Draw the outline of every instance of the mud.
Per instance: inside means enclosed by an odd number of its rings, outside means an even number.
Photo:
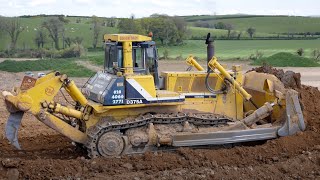
[[[320,178],[320,91],[316,88],[303,85],[299,87],[296,81],[296,87],[292,86],[300,93],[300,98],[303,109],[304,116],[308,124],[306,131],[293,136],[281,138],[253,144],[244,144],[235,147],[198,149],[185,148],[181,148],[173,152],[149,152],[142,155],[125,156],[120,158],[110,158],[88,159],[85,151],[71,143],[68,139],[58,134],[44,125],[28,114],[24,117],[19,136],[19,140],[24,150],[22,151],[16,151],[12,147],[3,137],[5,122],[8,114],[3,106],[3,100],[0,104],[0,179],[10,178],[15,179],[108,179],[316,179]],[[4,90],[14,85],[6,82]],[[16,79],[21,77],[8,74]],[[1,85],[5,82],[1,80]]]

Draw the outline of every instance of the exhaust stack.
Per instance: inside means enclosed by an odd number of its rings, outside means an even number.
[[[210,39],[211,34],[209,33],[208,32],[205,44],[207,44],[207,72],[211,71],[210,70],[209,66],[208,65],[209,62],[215,54],[214,47],[213,41],[214,43],[214,41],[211,37]]]

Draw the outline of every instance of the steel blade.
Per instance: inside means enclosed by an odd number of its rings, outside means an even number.
[[[24,112],[19,111],[19,112],[14,113],[10,113],[10,116],[8,117],[8,121],[7,121],[5,133],[6,137],[12,145],[16,147],[17,149],[21,150],[21,148],[18,141],[18,132]]]

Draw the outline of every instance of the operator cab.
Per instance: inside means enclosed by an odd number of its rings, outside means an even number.
[[[114,105],[121,105],[144,104],[164,102],[171,101],[171,98],[163,97],[158,97],[161,92],[159,84],[158,65],[157,51],[154,40],[152,41],[151,37],[133,34],[104,34],[105,46],[105,53],[104,70],[95,74],[95,75],[88,80],[83,89],[83,93],[89,100],[109,106]],[[172,100],[173,102],[182,100],[184,99],[179,97]]]
[[[153,75],[156,87],[158,87],[159,80],[158,73],[158,64],[157,51],[156,46],[154,41],[144,41],[140,42],[132,42],[132,64],[133,74],[148,75],[148,74]],[[123,42],[118,42],[107,40],[105,43],[105,52],[104,71],[108,73],[116,75],[119,71],[126,76],[126,68],[125,63],[123,49]]]

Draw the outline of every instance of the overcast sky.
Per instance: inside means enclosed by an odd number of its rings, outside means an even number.
[[[248,14],[275,15],[296,15],[301,16],[320,15],[320,0],[185,0],[181,1],[173,0],[0,0],[0,15],[7,16],[33,15],[42,14],[53,14],[76,15],[92,16],[93,15],[108,17],[114,16],[121,17],[129,17],[132,13],[137,17],[145,17],[154,13],[158,13],[172,15],[181,15],[222,14],[235,14],[239,13]]]

